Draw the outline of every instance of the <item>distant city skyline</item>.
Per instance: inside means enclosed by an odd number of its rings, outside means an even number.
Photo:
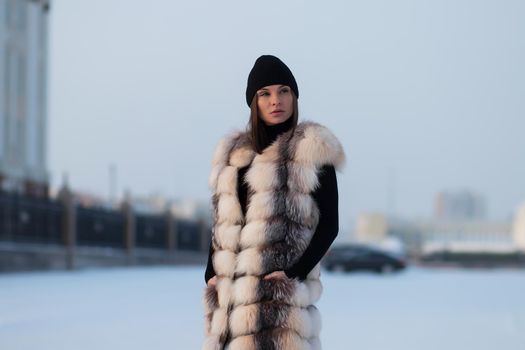
[[[119,196],[127,189],[137,194],[161,193],[166,196],[209,200],[207,181],[213,149],[225,132],[246,126],[249,111],[243,99],[247,73],[260,54],[275,54],[290,66],[299,84],[300,120],[314,120],[331,128],[343,144],[348,160],[344,172],[338,175],[341,230],[351,230],[359,212],[381,211],[411,218],[431,217],[436,192],[468,189],[486,197],[488,218],[509,219],[517,206],[525,199],[525,107],[522,100],[525,95],[525,47],[523,43],[525,2],[449,1],[432,2],[404,1],[303,3],[298,1],[252,4],[237,0],[225,3],[206,1],[179,2],[157,1],[153,7],[140,1],[100,1],[58,0],[51,2],[50,25],[50,61],[49,160],[53,187],[59,187],[64,172],[68,173],[71,186],[109,196],[115,190]],[[116,189],[111,191],[110,164],[116,166]]]

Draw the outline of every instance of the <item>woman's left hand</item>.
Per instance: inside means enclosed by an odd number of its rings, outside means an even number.
[[[264,279],[275,278],[287,278],[286,274],[282,270],[280,271],[275,271],[265,276],[264,275]]]

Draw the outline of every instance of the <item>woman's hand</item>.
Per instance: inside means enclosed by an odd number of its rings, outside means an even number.
[[[217,280],[217,276],[214,276],[208,280],[207,285],[208,286],[216,286]]]
[[[280,270],[282,271],[275,271],[263,277],[265,278],[262,279],[277,278],[288,278],[284,272],[284,271]]]

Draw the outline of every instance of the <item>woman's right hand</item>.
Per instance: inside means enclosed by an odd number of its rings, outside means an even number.
[[[212,278],[208,280],[207,285],[208,286],[216,286],[217,280],[217,276],[213,276]]]

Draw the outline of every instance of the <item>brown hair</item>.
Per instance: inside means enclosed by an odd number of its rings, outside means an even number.
[[[250,105],[250,119],[247,126],[247,130],[251,138],[251,143],[253,148],[256,152],[260,154],[263,150],[263,146],[268,142],[268,137],[263,126],[264,122],[259,116],[257,102],[258,96],[255,94]],[[297,98],[294,92],[292,90],[291,92],[293,99],[293,111],[291,116],[292,120],[292,130],[296,128],[298,121],[298,114],[299,116]],[[294,132],[292,131],[291,136]]]

